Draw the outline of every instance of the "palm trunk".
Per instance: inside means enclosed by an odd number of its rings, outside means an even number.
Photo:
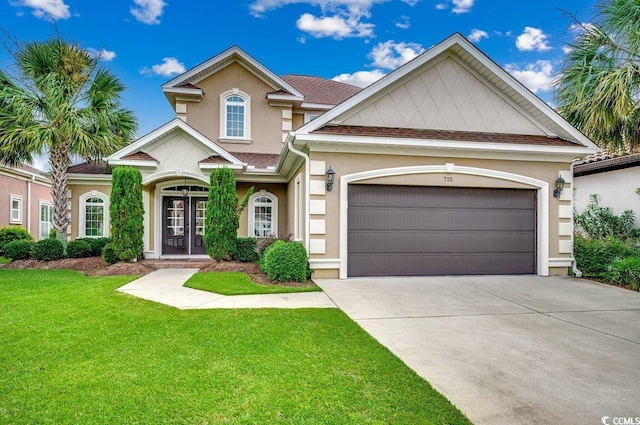
[[[52,185],[51,192],[54,204],[54,211],[53,224],[57,234],[57,239],[66,242],[67,236],[67,230],[70,220],[68,208],[69,197],[67,169],[70,163],[68,151],[69,151],[69,142],[63,142],[62,144],[51,148],[49,162],[51,166],[51,175]]]

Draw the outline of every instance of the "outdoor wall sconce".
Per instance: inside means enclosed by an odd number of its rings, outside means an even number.
[[[326,187],[327,191],[332,191],[333,184],[334,180],[335,172],[330,166],[328,170],[326,172]]]
[[[555,184],[555,189],[553,192],[553,197],[558,198],[560,197],[562,192],[564,188],[565,181],[561,176],[556,179]]]

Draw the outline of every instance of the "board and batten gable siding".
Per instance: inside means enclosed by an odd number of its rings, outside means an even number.
[[[464,131],[517,134],[544,135],[543,131],[507,100],[495,91],[491,87],[481,76],[476,75],[451,56],[445,56],[416,75],[403,80],[401,84],[384,91],[370,103],[364,103],[361,108],[341,123],[345,125]]]

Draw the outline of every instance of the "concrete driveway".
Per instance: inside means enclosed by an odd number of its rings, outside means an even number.
[[[362,278],[343,280],[317,280],[318,284],[342,310],[443,394],[476,424],[565,424],[640,423],[613,421],[617,418],[640,418],[640,293],[579,279],[529,276],[382,278]]]

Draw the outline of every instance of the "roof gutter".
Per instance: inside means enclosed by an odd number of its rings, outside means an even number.
[[[290,132],[287,138],[287,148],[293,153],[303,158],[305,165],[305,227],[304,244],[308,258],[310,255],[310,230],[309,226],[310,220],[310,158],[307,154],[293,147],[293,141],[295,141],[296,136],[296,132]]]
[[[572,264],[571,269],[575,277],[580,278],[583,276],[582,272],[578,268],[577,261],[575,255],[575,223],[573,213],[571,219],[573,231],[571,235],[571,248]],[[575,187],[574,165],[582,159],[576,157],[571,163],[570,168],[572,175],[572,181],[571,190],[573,191]],[[575,200],[573,195],[572,197],[572,210],[574,208],[573,204]]]

